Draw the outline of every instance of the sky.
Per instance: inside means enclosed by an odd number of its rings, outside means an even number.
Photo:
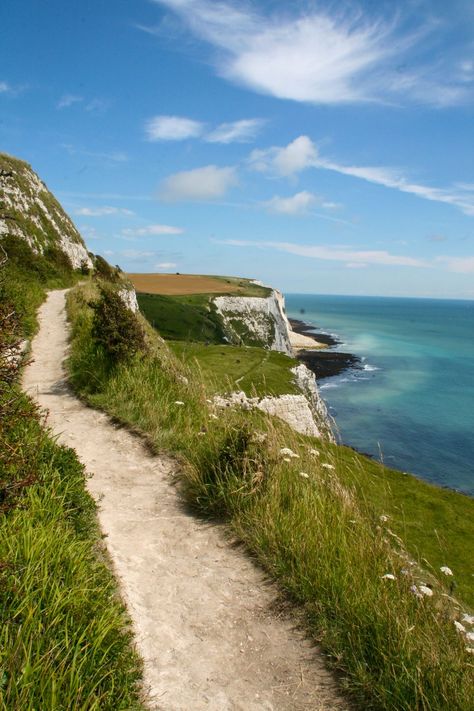
[[[236,275],[258,279],[288,293],[354,294],[474,299],[474,3],[470,0],[378,0],[352,1],[212,0],[3,0],[0,6],[0,150],[28,161],[64,206],[85,239],[88,249],[129,272],[169,272]]]

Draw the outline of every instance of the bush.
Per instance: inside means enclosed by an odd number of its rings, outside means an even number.
[[[111,267],[105,259],[99,255],[95,255],[94,260],[95,276],[110,282],[115,283],[119,281],[120,279],[118,270]]]
[[[92,335],[95,341],[104,351],[112,365],[129,360],[137,353],[146,351],[146,344],[143,330],[134,314],[127,307],[118,293],[110,288],[100,287],[100,300],[89,304],[94,312],[92,328]]]

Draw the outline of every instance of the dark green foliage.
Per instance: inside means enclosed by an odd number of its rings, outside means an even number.
[[[49,288],[62,288],[73,285],[78,280],[78,274],[74,271],[68,258],[62,251],[53,246],[47,247],[44,254],[35,254],[26,241],[13,235],[6,235],[0,240],[0,244],[8,258],[0,271],[0,301],[8,301],[16,311],[21,327],[22,336],[30,336],[35,330],[36,311],[44,298],[45,290]]]
[[[209,295],[196,295],[179,297],[152,294],[138,293],[137,298],[141,310],[147,319],[159,332],[162,337],[166,339],[201,342],[206,342],[216,344],[225,343],[225,333],[221,319],[209,302]]]
[[[145,352],[146,346],[144,332],[135,315],[127,307],[117,292],[109,288],[101,287],[99,300],[90,304],[94,312],[92,327],[92,336],[94,340],[104,351],[112,365],[127,361],[139,352]]]
[[[95,276],[98,278],[108,281],[112,283],[116,283],[120,281],[120,273],[119,269],[111,267],[105,259],[99,255],[95,255],[93,258],[94,262]]]

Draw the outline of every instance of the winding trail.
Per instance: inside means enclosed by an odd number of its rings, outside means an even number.
[[[243,552],[228,544],[221,527],[198,520],[184,511],[170,476],[175,465],[164,457],[151,457],[139,438],[113,425],[105,414],[84,406],[69,389],[63,368],[69,338],[65,312],[65,291],[53,291],[39,311],[40,329],[32,345],[33,361],[26,369],[23,386],[49,413],[48,422],[61,443],[74,448],[90,474],[88,488],[99,504],[99,518],[118,580],[134,626],[137,647],[145,662],[144,686],[148,708],[169,711],[319,711],[341,711],[349,706],[339,695],[332,675],[325,670],[320,652],[307,641],[291,619],[275,612],[276,590]]]

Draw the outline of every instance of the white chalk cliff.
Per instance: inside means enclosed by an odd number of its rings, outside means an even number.
[[[221,296],[214,298],[213,301],[222,319],[230,341],[250,345],[258,345],[282,352],[292,358],[295,349],[309,346],[314,348],[319,346],[312,339],[294,333],[286,315],[284,297],[278,290],[272,289],[270,295],[265,297]],[[315,376],[303,363],[292,369],[296,386],[301,390],[301,394],[290,394],[260,398],[249,398],[242,392],[235,392],[228,396],[216,396],[215,401],[218,406],[238,405],[248,409],[255,407],[285,421],[294,429],[303,434],[334,440],[330,419],[324,402],[320,396]]]
[[[4,154],[0,154],[0,241],[3,236],[10,235],[25,240],[36,254],[43,254],[48,247],[58,248],[68,257],[73,267],[77,269],[83,266],[92,267],[92,262],[81,236],[75,226],[46,186],[27,163]]]

